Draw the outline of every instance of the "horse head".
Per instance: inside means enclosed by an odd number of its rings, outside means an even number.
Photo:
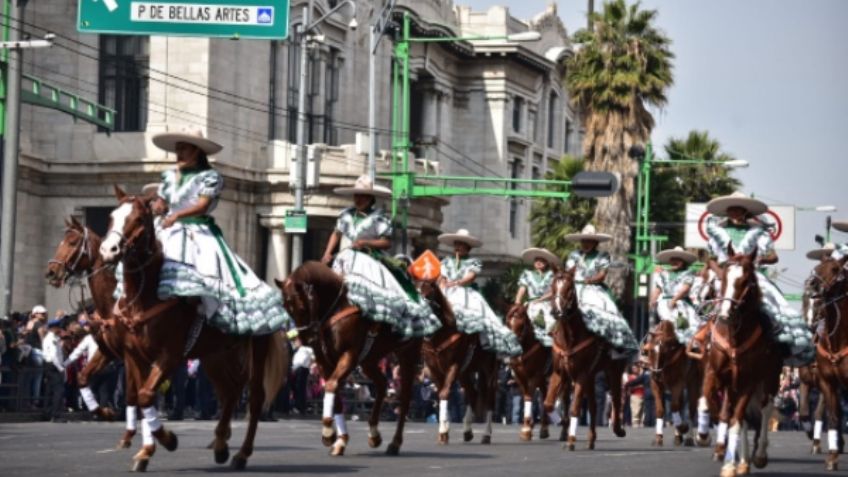
[[[292,272],[284,281],[275,280],[276,285],[282,290],[284,307],[295,322],[299,332],[305,336],[307,342],[316,339],[318,329],[322,323],[330,317],[333,312],[348,305],[346,289],[342,280],[330,268],[319,262],[310,261],[305,263]]]
[[[720,301],[718,312],[718,318],[724,321],[733,320],[751,307],[758,308],[761,301],[761,295],[756,275],[756,265],[757,252],[756,250],[751,254],[732,254],[725,264],[722,271]],[[728,248],[732,253],[732,247]]]
[[[516,303],[511,306],[506,316],[506,321],[508,326],[515,335],[522,339],[529,331],[531,326],[528,311],[528,305]]]
[[[553,280],[552,285],[553,294],[552,307],[552,313],[558,319],[566,319],[579,309],[578,306],[577,293],[575,285],[575,268],[565,271],[558,271]]]
[[[808,286],[811,291],[811,298],[833,298],[840,293],[843,293],[845,289],[845,284],[848,279],[848,270],[846,270],[846,259],[838,260],[831,258],[827,258],[815,267],[812,277],[808,281]]]
[[[417,282],[417,288],[419,292],[428,302],[435,315],[439,318],[443,326],[456,329],[457,325],[455,316],[451,306],[441,289],[434,281],[427,280]]]
[[[153,222],[153,214],[149,206],[149,201],[140,197],[128,195],[119,187],[115,185],[115,195],[119,202],[119,206],[111,212],[109,229],[100,246],[100,254],[105,263],[114,264],[121,260],[128,255],[149,253],[155,250],[156,238]]]
[[[650,330],[648,334],[648,338],[643,348],[647,355],[648,361],[653,367],[652,371],[657,372],[662,370],[669,365],[676,352],[683,347],[677,338],[674,325],[671,321],[665,320],[661,320],[654,329]]]
[[[47,271],[45,277],[50,285],[57,288],[62,287],[68,278],[78,276],[91,271],[96,261],[96,254],[100,244],[100,237],[81,224],[75,217],[65,220],[66,227],[63,238],[55,252],[54,257],[48,261]]]

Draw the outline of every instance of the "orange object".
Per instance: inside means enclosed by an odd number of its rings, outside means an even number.
[[[432,281],[437,279],[441,274],[441,268],[440,261],[432,251],[427,250],[422,254],[409,266],[408,270],[411,276],[417,280],[422,281]]]

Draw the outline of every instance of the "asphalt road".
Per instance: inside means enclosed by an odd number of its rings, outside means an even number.
[[[719,465],[711,461],[710,449],[673,447],[671,429],[666,428],[666,447],[656,449],[650,445],[653,431],[649,429],[629,429],[627,438],[618,439],[607,429],[600,429],[596,451],[587,451],[583,441],[576,452],[565,452],[557,440],[519,442],[515,426],[496,425],[492,445],[479,445],[479,434],[473,443],[461,443],[461,425],[453,425],[450,446],[438,446],[435,441],[435,425],[416,423],[408,425],[400,457],[387,457],[382,453],[394,427],[393,423],[381,424],[384,441],[382,449],[374,450],[367,447],[367,427],[362,423],[349,423],[351,442],[344,457],[330,457],[320,442],[320,424],[315,421],[294,420],[260,424],[256,448],[245,473],[252,475],[292,475],[443,476],[545,475],[570,476],[699,476],[718,475]],[[64,424],[40,423],[0,424],[0,476],[101,476],[122,474],[129,471],[132,455],[141,443],[137,436],[133,450],[116,450],[114,446],[122,432],[122,423],[73,422]],[[204,449],[211,439],[214,423],[208,421],[164,423],[180,437],[179,449],[172,454],[159,447],[148,469],[149,473],[160,475],[201,476],[217,473],[232,473],[229,467],[214,464],[211,451]],[[810,455],[807,437],[798,431],[771,434],[770,463],[766,469],[753,471],[755,475],[790,476],[838,475],[845,472],[829,473],[824,472],[824,457]],[[244,421],[234,423],[231,453],[235,451],[244,433]],[[586,430],[580,427],[580,436],[585,438]],[[475,431],[482,431],[482,425],[475,425]],[[842,463],[848,469],[847,455]]]

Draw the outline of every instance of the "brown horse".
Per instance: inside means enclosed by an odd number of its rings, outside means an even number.
[[[777,391],[782,363],[782,357],[778,355],[768,329],[768,319],[761,310],[762,297],[755,270],[756,251],[753,255],[735,255],[730,248],[729,254],[730,258],[722,270],[722,288],[717,316],[712,325],[710,346],[707,358],[708,366],[703,385],[703,394],[707,399],[713,412],[719,408],[715,398],[718,389],[723,389],[725,393],[721,409],[720,420],[729,424],[725,461],[721,473],[722,477],[746,474],[750,471],[747,432],[748,424],[756,425],[755,438],[754,465],[759,468],[767,466],[768,421],[773,409],[773,398]]]
[[[623,374],[627,364],[626,360],[614,360],[610,358],[611,345],[605,340],[590,332],[586,325],[578,301],[573,269],[556,274],[552,285],[553,295],[553,313],[559,323],[552,333],[555,351],[559,353],[559,359],[564,361],[563,365],[574,384],[574,395],[571,402],[569,430],[567,444],[568,450],[575,450],[577,424],[582,398],[586,398],[591,419],[588,440],[588,449],[593,449],[597,438],[596,425],[598,418],[595,396],[595,376],[600,372],[604,372],[612,398],[612,417],[613,431],[617,437],[623,437],[627,434],[622,425],[623,418],[622,385]]]
[[[286,308],[294,320],[302,340],[315,351],[315,357],[325,381],[325,390],[322,420],[322,442],[331,449],[331,455],[343,455],[349,438],[344,417],[340,391],[340,386],[358,365],[375,386],[374,404],[369,421],[369,446],[376,449],[382,442],[378,427],[381,409],[387,393],[387,381],[378,364],[381,360],[392,352],[397,356],[400,368],[400,410],[396,432],[386,451],[387,455],[397,455],[403,442],[403,431],[412,396],[412,388],[421,352],[421,338],[405,339],[393,333],[389,325],[370,321],[364,318],[358,309],[348,301],[346,288],[341,277],[325,265],[318,262],[307,262],[293,271],[283,282],[275,281],[282,291]]]
[[[848,324],[843,324],[843,317],[848,316],[848,287],[846,283],[848,276],[845,259],[841,260],[826,259],[815,268],[814,283],[816,298],[820,299],[820,309],[824,325],[816,346],[816,362],[819,373],[819,385],[827,407],[828,415],[828,454],[825,467],[829,470],[838,470],[838,435],[841,415],[839,393],[841,388],[848,383],[848,344]]]
[[[466,408],[463,420],[463,442],[471,442],[474,436],[472,426],[475,415],[474,409],[481,404],[485,410],[486,426],[480,444],[490,444],[493,432],[492,425],[493,414],[496,403],[498,359],[497,355],[483,348],[479,335],[469,335],[459,331],[449,302],[440,288],[431,283],[421,284],[422,295],[426,297],[444,326],[424,341],[422,350],[424,358],[438,389],[439,401],[439,444],[448,444],[449,440],[450,420],[448,414],[448,397],[454,381],[458,379],[464,392]],[[447,314],[443,310],[451,310]]]
[[[668,390],[671,394],[671,404],[672,420],[675,427],[674,445],[694,446],[690,422],[684,422],[681,417],[681,412],[684,406],[684,399],[688,398],[689,419],[697,415],[702,382],[702,375],[699,362],[688,357],[685,351],[687,347],[677,339],[673,322],[662,319],[649,334],[649,339],[644,348],[646,352],[651,378],[651,388],[654,396],[657,422],[654,444],[659,447],[663,445],[664,420],[666,415],[664,394]]]
[[[510,359],[510,366],[521,391],[524,403],[524,421],[520,433],[520,439],[524,441],[531,441],[534,422],[532,414],[532,402],[537,388],[544,400],[548,393],[548,379],[553,369],[552,351],[536,338],[533,325],[529,318],[526,304],[514,304],[507,313],[507,324],[516,335],[522,348],[522,355]],[[547,413],[543,412],[541,418],[539,438],[545,439],[549,438],[549,427],[550,421]]]
[[[112,214],[109,233],[101,243],[100,254],[106,264],[122,263],[124,268],[124,294],[113,309],[112,319],[126,322],[134,334],[134,338],[123,343],[127,345],[124,354],[127,380],[138,388],[138,404],[153,435],[166,449],[173,450],[178,446],[176,436],[161,425],[154,403],[157,390],[162,380],[187,358],[201,358],[207,370],[221,371],[221,379],[213,380],[214,372],[209,374],[221,403],[221,418],[215,430],[214,450],[216,461],[224,463],[229,455],[227,443],[231,433],[230,422],[244,387],[249,382],[249,424],[243,444],[231,462],[232,468],[243,469],[252,452],[259,417],[263,409],[268,407],[285,378],[285,368],[288,358],[284,338],[281,333],[259,336],[230,336],[213,327],[204,326],[195,301],[174,299],[163,302],[156,297],[160,270],[164,258],[155,233],[152,213],[146,201],[138,197],[129,196],[116,186],[116,196],[120,204]],[[147,442],[134,459],[137,470],[145,470],[153,449]]]

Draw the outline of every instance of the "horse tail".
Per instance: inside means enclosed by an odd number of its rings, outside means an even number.
[[[280,332],[276,332],[271,335],[267,353],[265,359],[263,377],[263,386],[265,398],[263,405],[263,412],[268,410],[275,399],[279,391],[285,383],[290,360],[290,356],[285,335]]]

